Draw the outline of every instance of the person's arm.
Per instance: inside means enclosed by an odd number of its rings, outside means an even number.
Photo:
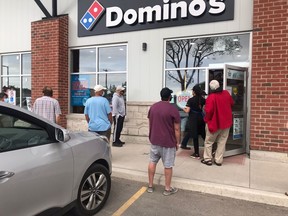
[[[60,124],[60,115],[56,115],[56,124]]]
[[[176,140],[176,149],[177,151],[180,144],[181,134],[180,127],[180,123],[174,123],[174,128]]]
[[[185,106],[183,109],[183,110],[185,113],[189,113],[190,111],[190,107]]]
[[[87,122],[88,124],[90,120],[90,119],[88,115],[89,114],[85,114],[85,118]]]
[[[111,126],[113,122],[112,112],[111,111],[108,115],[108,119],[109,119]]]
[[[112,98],[112,115],[117,115],[118,113],[118,100],[117,96],[114,95]]]

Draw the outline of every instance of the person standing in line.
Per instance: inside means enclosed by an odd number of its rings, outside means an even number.
[[[169,103],[172,97],[171,93],[174,92],[166,87],[160,91],[161,101],[158,102],[152,105],[148,113],[149,125],[149,139],[151,143],[150,152],[150,161],[148,167],[148,173],[149,185],[147,189],[148,194],[154,192],[153,184],[156,167],[158,162],[161,157],[163,164],[164,168],[165,180],[165,189],[163,195],[167,196],[175,193],[179,190],[177,188],[171,187],[172,173],[172,169],[174,165],[177,150],[180,143],[180,121],[181,123],[180,115],[176,107]]]
[[[45,86],[42,91],[43,95],[43,96],[36,99],[33,105],[32,112],[33,112],[51,121],[52,122],[59,124],[60,123],[60,119],[61,111],[59,103],[56,99],[52,98],[53,94],[53,90],[51,87]]]
[[[214,163],[218,166],[221,166],[223,161],[223,157],[225,150],[226,144],[229,134],[230,127],[232,126],[232,107],[234,103],[232,97],[228,91],[221,88],[217,80],[212,80],[209,84],[211,91],[206,101],[205,110],[205,115],[204,119],[206,123],[206,136],[204,144],[204,154],[201,163],[211,166],[212,164],[212,146],[214,142],[217,142],[217,147],[214,159]]]
[[[193,158],[200,159],[199,150],[199,136],[200,134],[204,141],[205,139],[205,123],[203,117],[203,107],[205,104],[205,99],[202,95],[202,90],[199,85],[195,85],[192,90],[192,93],[193,97],[188,100],[186,106],[183,108],[184,112],[189,113],[188,119],[186,127],[187,128],[187,132],[183,139],[181,144],[181,148],[185,149],[189,148],[187,146],[188,139],[193,138],[194,152],[191,156]]]
[[[98,133],[98,134],[106,136],[109,141],[110,141],[112,119],[112,115],[111,110],[108,100],[104,97],[102,96],[104,92],[104,90],[108,90],[106,88],[101,85],[97,85],[94,87],[95,95],[87,100],[85,106],[84,112],[86,120],[88,124],[88,130],[94,132]]]
[[[0,101],[8,103],[9,102],[8,97],[8,95],[6,93],[2,92],[0,94]]]
[[[117,86],[116,91],[113,95],[112,100],[112,113],[114,125],[113,139],[113,143],[112,145],[116,147],[122,147],[123,144],[125,144],[125,142],[122,142],[120,139],[121,134],[123,127],[125,117],[126,113],[125,108],[125,103],[123,95],[124,95],[125,89],[125,88],[121,86]]]

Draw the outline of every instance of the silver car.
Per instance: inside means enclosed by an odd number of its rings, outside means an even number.
[[[74,211],[73,215],[93,215],[99,211],[104,205],[109,195],[111,186],[111,149],[106,137],[101,136],[91,132],[69,132],[61,127],[27,110],[0,101],[0,216],[9,216],[54,215],[61,215],[68,211]]]

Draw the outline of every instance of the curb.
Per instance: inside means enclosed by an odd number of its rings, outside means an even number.
[[[181,189],[193,191],[227,197],[248,201],[284,207],[288,207],[288,197],[283,194],[252,189],[250,188],[239,187],[235,186],[223,185],[215,183],[193,180],[176,177],[173,176],[172,179],[173,185],[178,188]],[[125,179],[147,183],[148,181],[148,174],[142,171],[128,170],[127,169],[112,167],[112,176]],[[155,173],[154,180],[155,184],[161,185],[165,185],[164,175],[159,174]]]

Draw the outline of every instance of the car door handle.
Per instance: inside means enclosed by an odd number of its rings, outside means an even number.
[[[15,173],[6,171],[0,171],[0,179],[3,179],[12,177]]]

